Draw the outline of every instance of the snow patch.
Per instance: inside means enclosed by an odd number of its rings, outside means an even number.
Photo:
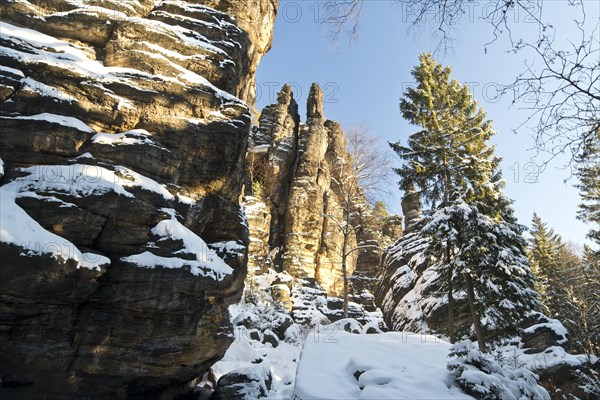
[[[551,319],[547,322],[541,323],[533,325],[525,329],[524,332],[532,334],[539,329],[547,328],[553,332],[558,336],[563,338],[556,343],[561,344],[567,343],[569,339],[568,340],[569,335],[567,330],[564,326],[559,320],[555,319]]]
[[[401,332],[392,332],[370,335],[357,335],[335,330],[334,334],[323,332],[317,336],[309,335],[302,351],[296,375],[295,395],[301,400],[320,399],[437,399],[441,400],[460,399],[473,399],[451,383],[452,377],[446,369],[447,355],[452,345],[433,336]]]
[[[158,147],[153,140],[149,139],[152,135],[147,131],[143,129],[134,129],[126,132],[113,134],[107,133],[98,133],[92,137],[92,143],[110,145],[110,146],[125,145],[149,145],[154,147]]]
[[[22,181],[14,181],[0,187],[0,242],[14,244],[28,251],[21,256],[30,256],[48,254],[55,259],[74,260],[77,268],[100,270],[102,265],[110,265],[110,260],[106,257],[92,253],[83,253],[71,242],[45,229],[25,212],[15,201],[20,195]]]
[[[18,77],[24,78],[25,76],[22,71],[12,68],[5,66],[0,65],[0,71],[5,72],[7,72],[13,75],[20,76]]]
[[[173,209],[160,209],[169,215],[171,219],[166,219],[159,222],[150,232],[160,238],[157,243],[166,240],[174,240],[181,241],[183,247],[174,254],[194,255],[195,259],[186,259],[175,257],[162,257],[147,251],[143,253],[122,258],[123,261],[133,263],[141,267],[148,268],[160,267],[174,269],[189,267],[192,274],[196,276],[204,276],[213,278],[215,280],[221,280],[226,276],[232,273],[233,269],[222,260],[214,251],[210,250],[205,242],[193,232],[182,224],[177,219],[177,212]]]
[[[94,132],[90,127],[80,120],[76,118],[59,115],[55,114],[47,113],[36,114],[38,115],[24,116],[14,116],[10,117],[6,116],[0,116],[1,119],[32,120],[40,121],[44,121],[76,129],[83,132],[94,133]]]
[[[158,256],[148,251],[142,253],[121,258],[122,261],[134,264],[140,267],[153,269],[159,267],[171,269],[181,269],[189,267],[191,275],[209,277],[215,280],[222,280],[226,275],[230,275],[234,271],[217,256],[211,257],[206,257],[205,261],[198,260],[189,260],[173,257],[164,257]]]

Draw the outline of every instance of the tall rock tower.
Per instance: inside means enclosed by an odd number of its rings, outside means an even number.
[[[297,105],[289,86],[285,85],[279,93],[277,103],[266,107],[262,112],[258,129],[252,136],[247,158],[246,189],[244,208],[249,221],[250,235],[249,269],[251,274],[263,273],[268,267],[287,272],[294,278],[314,280],[331,295],[340,295],[343,290],[343,277],[340,251],[344,237],[334,221],[343,221],[343,195],[335,183],[342,176],[351,176],[348,172],[352,165],[344,133],[338,123],[325,118],[322,89],[313,83],[308,96],[306,122],[300,123]],[[347,262],[356,301],[363,297],[372,303],[370,292],[376,279],[381,253],[379,248],[391,242],[382,232],[383,221],[376,221],[364,197],[355,203],[351,212],[353,225],[361,227],[348,238],[347,249],[353,249],[359,244],[372,247],[350,253]],[[388,232],[397,233],[398,219],[387,221]]]

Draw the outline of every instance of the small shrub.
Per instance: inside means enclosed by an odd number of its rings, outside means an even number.
[[[488,353],[482,353],[471,341],[468,340],[455,344],[450,353],[451,360],[446,367],[454,374],[456,383],[467,393],[479,399],[486,400],[519,400],[523,399],[538,400],[550,400],[550,396],[546,390],[538,384],[538,376],[527,368],[510,362],[506,363],[504,359],[498,359]]]

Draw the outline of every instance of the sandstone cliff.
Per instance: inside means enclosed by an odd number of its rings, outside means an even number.
[[[431,244],[430,240],[419,233],[423,224],[421,219],[419,196],[409,189],[402,198],[402,211],[405,218],[404,235],[397,239],[395,243],[385,249],[382,259],[381,280],[377,284],[375,292],[375,301],[382,311],[384,319],[389,328],[393,330],[448,335],[448,301],[445,293],[432,293],[428,287],[433,280],[440,279],[430,259],[426,255],[426,251]],[[470,319],[464,293],[455,293],[454,323],[458,337],[469,333]]]
[[[161,1],[156,0],[104,1],[34,0],[2,3],[0,38],[0,156],[2,167],[0,194],[1,205],[0,268],[0,398],[172,398],[221,357],[232,341],[227,306],[239,301],[246,271],[247,225],[239,204],[254,95],[254,73],[261,57],[269,49],[278,0],[251,0]]]
[[[297,105],[290,87],[286,84],[278,95],[278,101],[263,110],[252,138],[247,157],[248,166],[244,207],[249,223],[251,242],[249,250],[249,269],[251,274],[260,274],[270,267],[288,273],[295,278],[314,280],[331,295],[341,295],[343,287],[340,250],[344,236],[333,220],[343,220],[343,194],[337,182],[350,175],[351,162],[344,133],[338,123],[325,118],[322,92],[318,84],[313,84],[308,97],[306,123],[301,123]],[[354,252],[348,258],[348,269],[354,289],[354,299],[372,303],[371,291],[376,278],[381,255],[380,248],[390,243],[382,231],[383,221],[377,221],[363,196],[353,203],[350,213],[353,226],[360,227],[348,238],[348,249],[370,245],[374,247]],[[398,218],[390,218],[387,222],[389,234],[397,235]]]

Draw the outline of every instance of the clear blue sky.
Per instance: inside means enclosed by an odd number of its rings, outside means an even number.
[[[349,47],[342,40],[338,46],[333,46],[327,25],[319,22],[327,12],[327,2],[282,0],[275,27],[275,36],[272,50],[262,59],[257,78],[259,109],[275,101],[274,93],[285,83],[292,83],[304,119],[306,95],[312,82],[320,82],[325,94],[325,116],[346,125],[364,122],[371,128],[371,134],[382,137],[382,149],[386,141],[404,141],[415,130],[401,118],[398,108],[399,99],[405,87],[413,82],[409,71],[418,63],[418,53],[435,50],[438,41],[431,38],[429,27],[422,28],[421,34],[407,33],[409,12],[400,2],[366,0],[361,20],[360,37]],[[579,198],[577,189],[573,188],[574,178],[564,183],[571,175],[569,170],[562,169],[566,159],[556,159],[541,174],[537,166],[541,160],[533,159],[533,141],[526,130],[517,134],[512,133],[528,115],[527,111],[519,109],[519,105],[510,107],[511,98],[495,99],[495,83],[509,83],[523,68],[523,62],[529,55],[508,53],[509,45],[506,36],[489,46],[485,55],[483,45],[493,37],[491,27],[478,19],[488,3],[482,1],[472,6],[472,17],[465,16],[454,35],[457,40],[453,52],[444,54],[436,53],[436,60],[453,67],[453,77],[471,86],[474,96],[484,108],[498,133],[493,141],[497,146],[497,154],[504,159],[501,165],[507,185],[505,195],[515,200],[514,207],[520,222],[529,226],[534,211],[567,240],[582,244],[588,228],[575,218]],[[575,26],[571,21],[574,14],[564,1],[545,1],[544,16],[554,21],[558,33],[571,37],[575,32]],[[534,36],[536,27],[523,15],[512,14],[515,36]],[[394,195],[387,200],[391,211],[398,213],[401,193],[391,184]],[[597,21],[599,11],[595,2],[588,2],[588,18]]]

